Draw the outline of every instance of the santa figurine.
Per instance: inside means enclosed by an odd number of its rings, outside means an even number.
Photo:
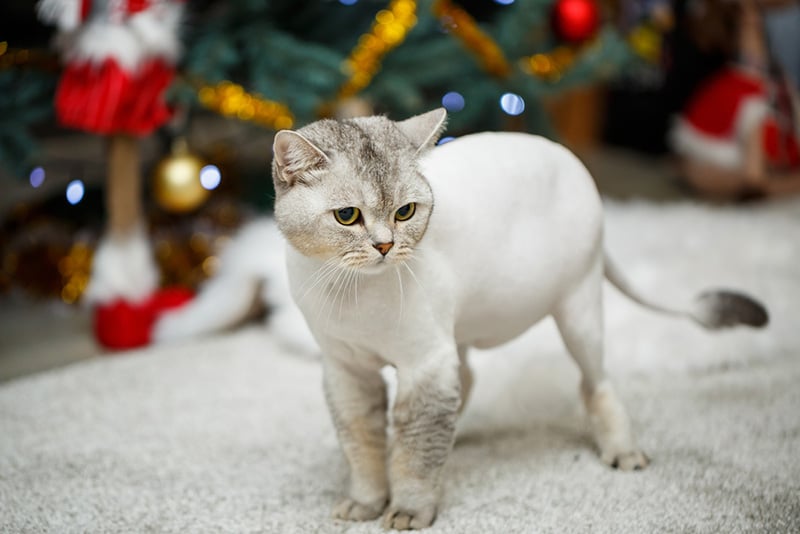
[[[170,119],[173,114],[165,99],[181,49],[178,32],[184,2],[171,0],[41,0],[36,7],[43,22],[58,26],[56,43],[65,66],[55,96],[56,116],[61,125],[108,137],[106,195],[107,227],[95,253],[89,285],[82,298],[94,307],[95,333],[100,344],[113,349],[129,348],[150,343],[150,327],[163,309],[179,305],[191,296],[183,290],[159,290],[159,273],[147,235],[141,196],[142,187],[140,141]]]

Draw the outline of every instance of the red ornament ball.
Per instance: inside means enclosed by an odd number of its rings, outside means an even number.
[[[95,338],[101,346],[114,350],[122,350],[145,346],[151,342],[151,332],[155,322],[164,311],[183,306],[193,298],[193,292],[187,289],[177,287],[160,289],[143,302],[133,303],[121,299],[97,306],[94,311],[94,328]]]
[[[596,0],[558,0],[553,4],[552,15],[552,22],[554,31],[559,38],[570,43],[579,43],[587,40],[594,36],[599,26],[600,18],[599,8]]]

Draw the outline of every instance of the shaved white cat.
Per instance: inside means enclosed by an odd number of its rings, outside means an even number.
[[[603,249],[603,209],[592,178],[577,158],[562,146],[541,137],[517,133],[484,133],[467,136],[434,148],[445,122],[446,112],[442,108],[398,123],[383,117],[317,121],[297,131],[281,131],[275,136],[273,170],[276,193],[275,218],[288,243],[287,262],[292,294],[323,353],[325,395],[350,471],[349,489],[334,511],[335,517],[354,521],[382,517],[385,528],[412,529],[428,527],[436,517],[442,468],[453,445],[456,418],[469,393],[472,380],[465,355],[470,347],[489,348],[511,340],[551,314],[582,375],[581,392],[603,463],[625,470],[646,468],[649,459],[636,445],[627,414],[603,370],[603,320],[601,290],[604,277],[640,304],[668,313],[684,315],[711,329],[739,324],[762,326],[768,321],[765,309],[752,299],[729,291],[706,292],[684,309],[665,308],[636,293],[612,266]],[[393,432],[387,433],[387,396],[380,369],[388,364],[397,370],[397,391],[391,419]]]
[[[333,511],[336,518],[365,521],[383,514],[386,528],[420,528],[430,525],[436,516],[441,469],[452,446],[456,418],[473,384],[466,357],[469,347],[487,348],[507,342],[551,314],[582,374],[581,392],[602,461],[622,470],[645,468],[649,460],[637,446],[626,413],[604,373],[601,288],[604,277],[636,302],[661,312],[688,317],[710,329],[743,324],[759,327],[767,324],[767,311],[750,297],[726,291],[707,292],[683,309],[664,306],[636,292],[615,268],[603,250],[602,205],[588,170],[566,148],[540,137],[515,133],[486,133],[468,136],[434,148],[447,114],[441,109],[401,122],[375,117],[314,123],[296,132],[280,131],[275,138],[273,172],[276,191],[275,218],[287,242],[287,265],[281,264],[284,241],[271,219],[260,220],[243,229],[222,256],[221,270],[187,307],[166,313],[156,325],[155,340],[170,341],[226,328],[241,320],[257,298],[273,309],[267,326],[277,339],[299,353],[317,353],[302,316],[322,350],[327,401],[351,472],[348,493]],[[391,419],[394,431],[387,433],[389,399],[380,369],[388,365],[397,368],[396,398]],[[287,266],[291,289],[285,286]]]

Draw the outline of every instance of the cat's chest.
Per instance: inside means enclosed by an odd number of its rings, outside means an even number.
[[[445,326],[452,323],[452,306],[448,305],[447,290],[438,284],[437,299],[431,299],[425,288],[427,284],[434,284],[430,277],[403,266],[388,266],[384,271],[374,274],[357,273],[353,271],[325,271],[300,257],[290,261],[290,281],[293,295],[311,329],[318,336],[326,337],[379,354],[397,352],[411,343],[418,343],[423,339],[439,338],[440,332],[451,330]]]

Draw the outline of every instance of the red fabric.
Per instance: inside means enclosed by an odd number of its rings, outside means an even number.
[[[750,98],[768,98],[768,88],[764,82],[735,68],[726,68],[702,84],[690,100],[683,114],[683,118],[695,128],[707,136],[724,141],[735,141],[737,134],[737,122],[743,109],[743,103]],[[800,144],[793,131],[780,131],[773,115],[768,115],[761,124],[763,149],[768,162],[775,167],[800,167]]]
[[[797,138],[793,133],[782,133],[774,120],[768,119],[763,126],[762,140],[765,154],[771,165],[778,167],[786,167],[791,168],[800,167],[800,143]]]
[[[707,135],[714,137],[725,138],[734,136],[737,118],[741,110],[740,106],[746,98],[752,97],[765,96],[766,89],[761,81],[746,75],[735,69],[724,69],[701,85],[690,100],[684,112],[684,118],[697,129]]]
[[[89,62],[68,65],[61,77],[55,99],[56,114],[61,125],[98,134],[126,133],[136,135],[147,135],[170,119],[173,113],[164,100],[164,94],[174,77],[174,69],[163,61],[156,59],[144,63],[133,73],[126,71],[113,59],[108,59],[98,66]]]
[[[148,8],[151,4],[151,0],[127,0],[127,14],[134,14],[144,10]]]
[[[80,11],[80,20],[85,21],[91,9],[91,0],[81,0]]]
[[[102,346],[113,350],[129,349],[144,346],[150,344],[152,328],[155,322],[163,312],[182,306],[193,298],[193,292],[183,288],[166,288],[156,292],[144,302],[136,304],[121,300],[98,306],[94,311],[94,327],[95,337]]]

